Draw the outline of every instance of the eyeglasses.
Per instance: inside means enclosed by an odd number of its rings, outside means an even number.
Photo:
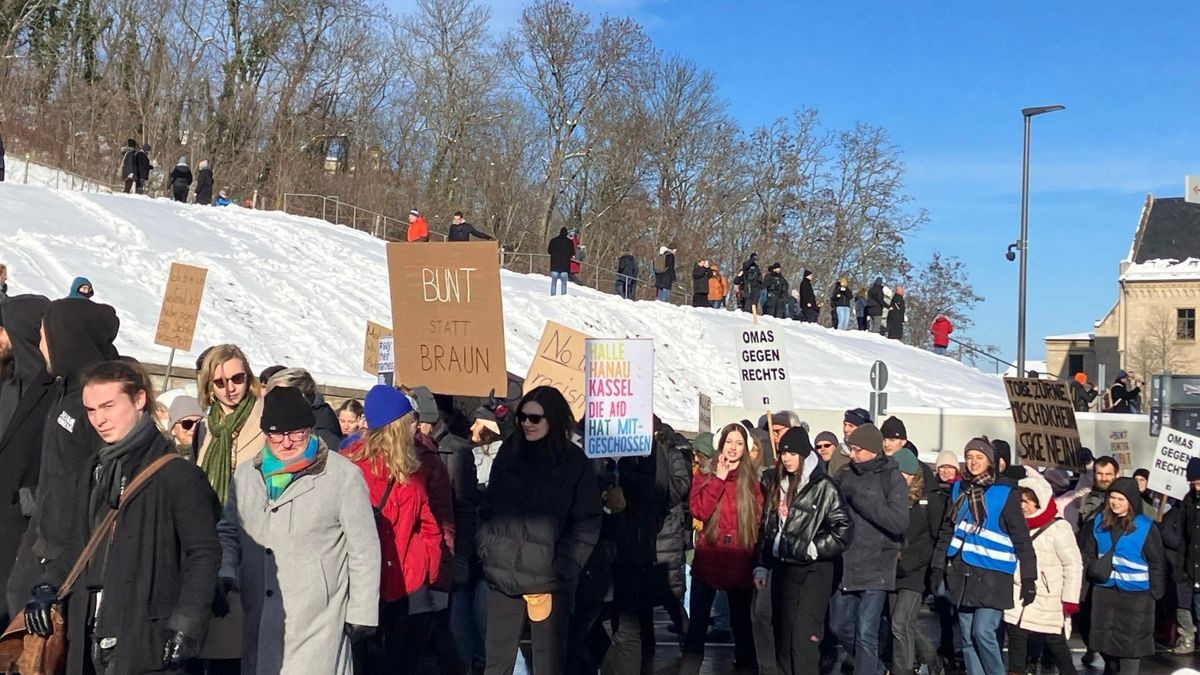
[[[821,449],[834,448],[836,445],[829,443],[819,443],[815,445],[815,448],[819,450]]]
[[[197,419],[184,419],[177,423],[184,431],[189,431],[200,421]]]
[[[285,432],[266,432],[266,436],[268,440],[274,443],[281,443],[285,437],[293,443],[299,443],[305,440],[311,432],[307,429]]]
[[[225,389],[227,383],[231,383],[236,386],[240,386],[246,383],[247,379],[247,375],[244,373],[238,373],[228,378],[214,378],[213,383],[217,389]]]
[[[527,421],[532,424],[536,425],[541,423],[545,419],[545,415],[539,414],[527,414],[523,412],[516,413],[516,418],[520,423],[524,423]]]

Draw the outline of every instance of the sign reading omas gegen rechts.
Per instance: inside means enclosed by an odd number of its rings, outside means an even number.
[[[387,254],[394,335],[395,383],[410,386],[426,386],[435,392],[452,395],[486,396],[492,391],[507,392],[507,378],[498,248],[495,242],[444,242],[440,243],[388,243]]]
[[[736,365],[741,383],[744,408],[748,410],[766,410],[779,411],[793,409],[793,401],[782,334],[770,328],[755,327],[741,330],[738,334]]]
[[[179,263],[172,263],[166,288],[164,294],[154,342],[160,345],[185,352],[190,350],[193,340],[207,275],[207,269]]]
[[[1069,388],[1064,382],[1027,378],[1005,378],[1004,380],[1014,422],[1016,443],[1021,463],[1048,468],[1065,468],[1076,471],[1082,470],[1081,443]]]

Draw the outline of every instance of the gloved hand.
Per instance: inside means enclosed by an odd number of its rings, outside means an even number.
[[[344,631],[346,635],[350,640],[353,645],[361,641],[369,638],[374,635],[376,628],[373,626],[366,626],[349,623],[344,624]]]
[[[214,597],[212,603],[212,612],[215,617],[220,618],[227,616],[230,610],[227,596],[229,592],[237,589],[237,584],[236,580],[226,577],[219,577],[214,592]]]
[[[51,615],[51,608],[57,600],[57,589],[49,584],[42,583],[31,589],[32,597],[25,607],[26,630],[30,633],[43,637],[50,637],[53,631]]]
[[[1036,582],[1033,580],[1022,580],[1021,585],[1021,590],[1020,594],[1022,606],[1027,606],[1033,603],[1036,598],[1037,593],[1036,588]]]
[[[201,649],[198,641],[180,631],[175,631],[168,639],[163,648],[162,661],[163,667],[177,667],[185,661],[195,658]]]
[[[1080,608],[1077,603],[1072,603],[1063,601],[1062,604],[1064,617],[1068,618],[1074,615],[1079,612]]]

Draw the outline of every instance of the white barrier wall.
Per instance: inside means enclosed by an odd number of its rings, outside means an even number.
[[[921,460],[932,463],[941,449],[951,449],[961,457],[962,449],[970,438],[983,435],[1013,443],[1015,431],[1010,411],[1004,410],[980,410],[937,408],[894,408],[888,412],[904,421],[910,440],[920,449]],[[1122,474],[1128,476],[1138,467],[1149,467],[1156,440],[1148,435],[1149,421],[1147,415],[1076,413],[1082,444],[1092,450],[1094,456],[1113,455],[1121,464]],[[829,429],[841,438],[844,409],[806,409],[794,411],[809,425],[813,435]],[[747,419],[756,424],[762,412],[751,414],[740,408],[714,405],[712,418],[714,432],[725,424]]]

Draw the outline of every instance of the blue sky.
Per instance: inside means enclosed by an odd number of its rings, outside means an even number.
[[[884,126],[903,150],[908,168],[907,189],[932,220],[908,242],[908,255],[919,262],[936,249],[966,262],[977,292],[988,299],[976,309],[974,337],[1016,356],[1017,263],[1008,263],[1002,254],[1019,233],[1021,107],[1062,103],[1068,110],[1034,119],[1031,168],[1028,359],[1041,359],[1044,335],[1088,331],[1115,301],[1118,262],[1127,254],[1145,196],[1182,196],[1185,173],[1200,173],[1200,39],[1200,4],[1179,2],[923,2],[919,1],[771,2],[759,0],[582,0],[576,5],[591,12],[630,15],[641,22],[659,50],[682,55],[713,71],[732,115],[748,128],[803,107],[816,108],[830,128],[845,128],[858,121]],[[498,33],[513,24],[524,3],[514,0],[489,1]],[[407,1],[393,0],[393,8],[403,11]]]

